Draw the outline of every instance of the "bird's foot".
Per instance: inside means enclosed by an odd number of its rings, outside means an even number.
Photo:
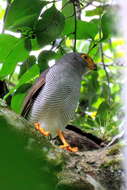
[[[78,147],[71,147],[66,141],[62,131],[58,129],[57,133],[59,137],[63,144],[63,145],[60,146],[60,148],[67,150],[71,152],[77,152],[78,151]]]
[[[58,147],[62,148],[60,149],[64,149],[71,152],[77,152],[78,151],[78,147],[72,147],[68,144],[64,144]]]
[[[47,136],[51,136],[51,133],[48,131],[47,131],[41,127],[40,123],[34,123],[35,129],[39,131],[42,135]]]

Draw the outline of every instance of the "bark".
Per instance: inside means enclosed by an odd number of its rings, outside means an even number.
[[[76,153],[68,152],[59,148],[58,145],[54,145],[55,140],[50,140],[44,137],[37,131],[34,128],[30,123],[23,118],[16,114],[10,110],[2,103],[0,110],[0,145],[1,153],[3,160],[4,165],[4,157],[9,162],[12,155],[12,160],[10,164],[12,168],[16,165],[17,169],[16,174],[15,173],[12,175],[18,175],[22,173],[22,169],[24,171],[23,175],[27,174],[26,178],[28,177],[28,173],[35,172],[34,180],[37,176],[36,177],[36,173],[40,176],[44,176],[48,175],[50,177],[48,179],[43,177],[38,181],[36,183],[36,189],[38,190],[47,188],[57,190],[119,190],[124,186],[124,182],[122,177],[124,174],[121,163],[123,156],[119,151],[121,147],[118,143],[112,146],[107,148],[101,146],[102,142],[101,140],[93,136],[92,138],[88,138],[89,135],[84,135],[68,129],[65,130],[64,133],[69,142],[73,145],[77,145],[79,148],[79,152]],[[24,169],[20,168],[20,164],[17,164],[17,160],[21,160],[22,155],[26,155],[26,160],[24,160],[24,164],[31,166]],[[5,150],[10,151],[9,157],[5,154]],[[6,181],[11,177],[9,173],[9,178],[8,176],[5,183],[10,183]],[[31,180],[30,182],[26,185],[31,185]],[[21,180],[18,185],[22,184]],[[38,166],[34,168],[34,164]],[[37,186],[40,182],[41,186]],[[9,165],[3,168],[8,167],[9,171]],[[0,177],[1,175],[2,169],[0,172]],[[33,163],[33,160],[37,160]],[[1,188],[4,190],[7,188]],[[0,163],[2,164],[2,160]],[[10,171],[10,173],[14,171]],[[20,176],[20,180],[22,177]]]

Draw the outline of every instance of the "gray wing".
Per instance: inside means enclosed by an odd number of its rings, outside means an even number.
[[[23,108],[21,114],[23,117],[27,118],[32,107],[35,99],[36,99],[39,93],[44,86],[46,81],[45,81],[47,73],[48,73],[49,69],[45,70],[44,72],[42,72],[40,76],[35,83],[31,88],[28,93],[28,94],[25,99],[24,101]]]

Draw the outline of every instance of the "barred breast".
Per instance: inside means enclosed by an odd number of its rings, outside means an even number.
[[[56,135],[56,131],[58,128],[62,130],[63,130],[70,120],[73,118],[75,110],[77,106],[79,98],[80,90],[80,85],[81,77],[74,71],[72,71],[72,68],[66,68],[62,65],[58,64],[51,68],[46,77],[46,83],[44,87],[41,91],[34,103],[30,114],[30,120],[33,122],[38,122],[42,125],[40,126],[51,132],[51,133],[54,137]]]

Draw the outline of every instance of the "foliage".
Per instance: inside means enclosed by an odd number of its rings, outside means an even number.
[[[58,152],[49,142],[48,139],[42,138],[37,137],[37,135],[34,136],[33,130],[32,126],[25,122],[22,118],[18,117],[15,113],[10,111],[6,109],[6,105],[1,106],[2,100],[0,103],[0,147],[1,151],[0,164],[1,172],[0,170],[1,181],[0,185],[1,189],[6,190],[10,189],[17,190],[15,189],[24,190],[30,189],[32,190],[36,190],[34,189],[40,190],[44,189],[49,190],[54,190],[57,183],[57,174],[61,170],[63,163],[62,153]]]
[[[75,50],[87,53],[97,62],[98,67],[98,71],[89,74],[83,78],[81,85],[81,94],[79,107],[76,113],[76,120],[72,122],[78,125],[84,130],[91,131],[99,136],[107,139],[118,132],[118,127],[122,115],[118,111],[121,105],[119,96],[120,90],[120,70],[121,66],[118,63],[123,55],[120,49],[124,42],[116,27],[116,22],[118,22],[118,17],[115,12],[119,9],[118,4],[113,4],[107,0],[89,0],[85,1],[79,0],[48,1],[32,0],[7,0],[7,9],[0,8],[0,18],[3,18],[4,23],[3,30],[0,36],[0,80],[5,80],[10,91],[5,95],[4,99],[13,94],[10,107],[16,112],[20,114],[23,101],[26,94],[27,90],[42,71],[48,67],[48,62],[58,59],[64,54]]]

